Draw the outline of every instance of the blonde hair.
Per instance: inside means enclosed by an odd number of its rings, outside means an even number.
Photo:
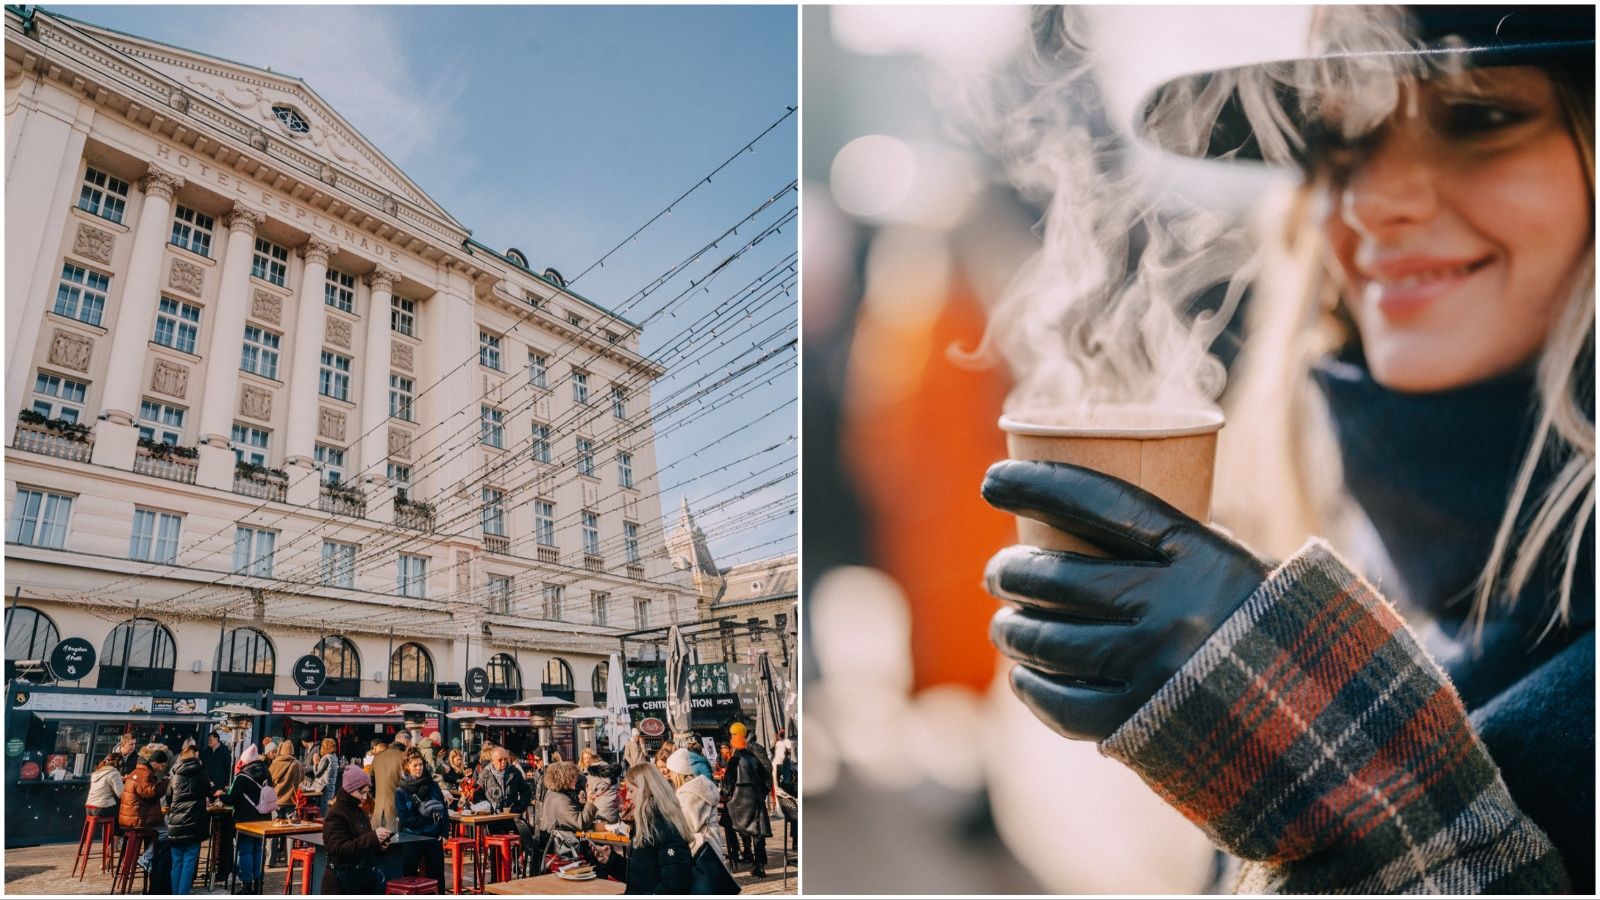
[[[637,846],[658,844],[665,835],[656,829],[664,821],[687,844],[694,833],[684,815],[674,790],[652,764],[642,763],[630,767],[625,776],[634,808],[634,828]]]

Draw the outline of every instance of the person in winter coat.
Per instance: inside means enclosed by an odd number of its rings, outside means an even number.
[[[124,787],[124,778],[120,770],[122,760],[119,754],[112,752],[103,759],[91,775],[90,787],[86,803],[86,814],[93,817],[102,818],[117,814]]]
[[[432,838],[430,842],[406,843],[403,869],[406,875],[421,873],[443,883],[443,852],[441,839],[449,834],[450,821],[443,793],[427,766],[426,759],[420,751],[409,751],[403,763],[404,776],[396,790],[396,808],[400,831]]]
[[[672,789],[652,764],[640,764],[628,769],[625,778],[630,803],[626,813],[632,825],[632,848],[628,863],[625,894],[688,894],[693,884],[693,856],[689,844],[690,829]]]
[[[690,753],[690,761],[693,768],[693,774],[700,775],[713,783],[715,779],[713,767],[705,755],[703,742],[697,736],[686,741],[685,748]],[[669,772],[672,770],[669,761]]]
[[[320,783],[322,790],[316,794],[319,814],[325,816],[327,810],[337,792],[342,769],[337,742],[334,738],[324,738],[316,748],[310,776],[313,787]]]
[[[581,829],[581,812],[577,797],[577,768],[574,763],[556,762],[546,767],[543,772],[543,782],[546,789],[543,800],[538,807],[538,830],[548,838],[554,836],[553,852],[571,856],[576,846],[575,832]]]
[[[254,744],[242,751],[240,762],[242,767],[233,780],[225,797],[225,803],[232,808],[235,823],[258,821],[270,818],[272,811],[258,811],[258,802],[264,789],[271,789],[271,779],[267,761],[261,758]],[[237,836],[237,871],[242,882],[241,893],[256,893],[259,889],[263,871],[263,844],[261,839],[240,832]]]
[[[204,746],[199,749],[200,760],[206,771],[207,777],[214,791],[220,792],[226,789],[233,774],[233,761],[231,751],[216,731],[207,733]]]
[[[641,732],[636,728],[631,730],[630,737],[623,747],[623,760],[625,771],[633,766],[646,762],[649,757],[647,748]]]
[[[767,800],[770,787],[770,765],[764,765],[746,746],[745,735],[732,736],[730,743],[734,750],[725,778],[734,784],[727,806],[731,823],[741,843],[741,855],[748,857],[751,863],[751,874],[757,877],[765,877],[766,852],[765,839],[772,835],[767,805]]]
[[[402,731],[397,733],[387,748],[374,756],[371,774],[373,785],[373,808],[372,817],[374,824],[392,827],[396,824],[395,790],[403,776],[404,759],[409,749],[409,733]]]
[[[189,894],[196,874],[201,843],[211,837],[210,816],[206,808],[212,794],[212,786],[198,751],[190,747],[181,754],[172,769],[167,791],[167,834],[172,860],[172,889],[175,894]]]
[[[674,752],[668,761],[669,774],[668,781],[675,789],[675,794],[688,826],[692,850],[697,851],[702,844],[709,844],[720,860],[726,865],[727,858],[722,831],[718,825],[717,812],[721,794],[711,780],[694,772],[693,754],[685,747]]]
[[[360,804],[372,798],[373,784],[364,771],[354,766],[347,766],[341,776],[340,787],[325,819],[322,834],[328,861],[320,887],[321,894],[383,895],[387,880],[378,864],[379,855],[385,850],[394,832],[385,826],[374,827]]]
[[[476,787],[478,799],[489,803],[492,812],[511,812],[517,814],[511,826],[518,834],[529,857],[534,858],[542,849],[524,815],[533,801],[533,793],[522,773],[513,763],[511,753],[504,746],[495,746],[489,752],[487,764],[480,769]],[[504,831],[505,826],[495,826],[495,830]]]
[[[297,800],[304,777],[304,768],[298,759],[291,739],[285,739],[275,744],[275,754],[269,766],[269,773],[273,787],[278,796],[278,807],[274,814],[275,818],[286,819],[293,815],[298,805]],[[273,839],[270,866],[286,865],[286,838]]]
[[[620,820],[620,809],[618,793],[613,780],[616,775],[616,769],[602,762],[597,762],[589,768],[583,809],[580,814],[581,830],[594,830],[601,824],[614,824]]]
[[[138,761],[139,751],[139,746],[133,734],[125,732],[120,738],[116,752],[121,756],[122,762],[120,766],[120,772],[125,778],[132,773]]]
[[[733,748],[730,743],[725,743],[718,749],[721,765],[716,771],[715,781],[718,787],[720,800],[718,812],[718,822],[723,831],[725,851],[730,870],[739,864],[748,860],[741,847],[741,843],[731,817],[731,801],[735,786],[736,770],[733,764]]]
[[[125,779],[118,812],[118,825],[125,829],[160,829],[165,824],[161,808],[161,798],[166,791],[165,774],[171,756],[165,748],[157,748],[139,756],[133,770]],[[139,867],[148,870],[155,853],[155,842],[148,842],[138,861]]]

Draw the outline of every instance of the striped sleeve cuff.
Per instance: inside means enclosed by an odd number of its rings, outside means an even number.
[[[1387,602],[1318,539],[1281,565],[1153,698],[1101,745],[1102,752],[1130,766],[1163,798],[1206,832],[1220,847],[1245,860],[1239,888],[1253,892],[1463,893],[1564,892],[1566,873],[1548,839],[1515,806],[1452,685]]]

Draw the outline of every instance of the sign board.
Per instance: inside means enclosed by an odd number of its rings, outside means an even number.
[[[78,681],[90,674],[96,661],[96,653],[93,645],[83,638],[72,637],[60,641],[52,652],[48,662],[49,669],[57,681]]]
[[[142,714],[158,713],[203,715],[207,712],[209,701],[207,697],[154,697],[149,694],[118,693],[114,694],[95,694],[72,691],[54,692],[36,691],[18,699],[15,708],[38,712],[88,712]]]
[[[22,753],[24,746],[23,740],[19,738],[12,738],[7,740],[6,745],[6,755],[10,757],[14,757],[18,756]]]
[[[484,668],[474,667],[467,671],[465,677],[465,688],[468,695],[475,699],[483,698],[487,693],[490,687],[488,674]]]
[[[526,709],[516,709],[500,706],[478,706],[452,705],[452,711],[469,712],[477,714],[487,719],[506,720],[516,720],[523,724],[527,723],[529,717]]]
[[[666,725],[664,721],[655,717],[648,717],[641,720],[638,726],[642,735],[653,738],[660,737],[666,733]]]
[[[689,665],[691,695],[736,693],[740,666],[718,663]],[[624,674],[625,688],[629,697],[664,697],[666,693],[665,666],[631,667]]]
[[[325,684],[327,675],[326,666],[324,662],[319,656],[308,654],[298,658],[293,665],[291,672],[294,683],[303,691],[314,691],[319,689]]]

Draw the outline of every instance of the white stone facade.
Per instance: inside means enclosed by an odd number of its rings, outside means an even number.
[[[299,80],[38,13],[6,9],[6,422],[7,603],[45,613],[62,637],[85,637],[105,654],[112,629],[138,612],[171,633],[175,690],[209,690],[222,636],[244,626],[266,634],[275,658],[275,690],[289,694],[288,666],[327,635],[344,636],[358,652],[362,696],[388,696],[390,648],[415,641],[432,657],[433,681],[454,681],[499,653],[518,663],[525,696],[537,695],[550,659],[567,662],[581,704],[620,632],[695,618],[697,595],[664,557],[649,387],[665,370],[639,353],[639,327],[481,244]],[[23,418],[35,411],[92,427],[86,437]],[[648,598],[652,622],[637,622],[635,598]],[[352,572],[341,553],[324,542],[356,547]],[[253,559],[272,540],[270,571]],[[547,463],[534,426],[549,427]],[[576,376],[586,379],[587,403],[577,402]],[[401,584],[421,559],[427,575]],[[499,528],[486,489],[499,492]],[[560,608],[547,601],[547,587],[560,587]],[[324,487],[335,472],[346,489]]]

